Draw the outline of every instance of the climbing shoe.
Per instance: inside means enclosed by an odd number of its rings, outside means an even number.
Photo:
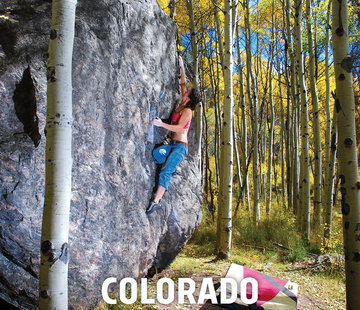
[[[151,201],[147,209],[146,210],[146,214],[150,214],[156,210],[162,207],[161,204],[154,201]]]

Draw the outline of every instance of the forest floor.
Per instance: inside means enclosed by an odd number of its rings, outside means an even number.
[[[194,296],[197,301],[203,278],[212,278],[214,284],[218,283],[221,277],[224,277],[231,263],[235,263],[273,277],[293,282],[299,285],[299,290],[297,310],[340,310],[345,309],[345,276],[343,255],[334,253],[342,253],[341,216],[339,212],[335,214],[333,234],[326,246],[322,245],[318,247],[303,243],[301,238],[296,231],[295,222],[284,213],[279,212],[270,218],[259,223],[259,226],[255,229],[250,225],[245,216],[239,216],[237,222],[233,222],[232,246],[230,260],[215,260],[216,226],[211,222],[202,224],[194,234],[189,242],[168,268],[157,274],[153,278],[148,280],[148,297],[154,299],[157,281],[161,278],[171,278],[176,286],[178,278],[190,278],[196,282],[196,289]],[[224,309],[208,303],[204,304],[178,304],[176,295],[173,303],[166,305],[160,304],[146,305],[142,304],[138,293],[138,301],[133,304],[101,305],[92,310],[171,310],[180,309],[203,310],[219,310]]]
[[[320,264],[316,264],[317,260],[315,255],[310,256],[303,260],[295,262],[282,262],[277,255],[270,255],[265,251],[258,248],[246,247],[241,247],[234,250],[230,260],[214,260],[215,256],[201,255],[201,250],[195,245],[187,245],[182,252],[169,267],[152,278],[148,280],[148,296],[154,299],[156,283],[160,278],[171,278],[176,286],[178,278],[190,278],[196,282],[196,290],[194,296],[195,300],[198,299],[201,283],[204,278],[212,278],[214,284],[219,283],[220,278],[224,276],[231,263],[236,263],[247,267],[268,275],[299,284],[299,290],[297,310],[312,310],[316,309],[325,310],[338,310],[345,309],[345,279],[343,269],[343,262],[333,262],[332,265]],[[112,309],[117,310],[174,310],[178,309],[197,310],[223,310],[225,309],[209,303],[196,305],[187,303],[181,304],[177,304],[177,295],[174,302],[167,305],[160,304],[150,305],[143,305],[139,301],[131,305],[118,304],[113,306],[103,304],[93,309],[100,310]]]
[[[198,296],[201,284],[203,278],[213,278],[214,283],[219,282],[220,278],[224,276],[228,268],[232,262],[237,263],[266,274],[282,279],[297,283],[299,287],[298,305],[297,309],[301,310],[320,309],[326,310],[331,309],[338,310],[345,309],[345,290],[344,277],[334,270],[334,274],[326,267],[322,270],[315,271],[313,267],[315,264],[315,256],[304,261],[293,263],[278,262],[274,259],[269,259],[264,252],[252,249],[245,249],[240,257],[236,255],[229,261],[213,261],[214,257],[196,257],[196,248],[190,246],[185,249],[172,264],[169,268],[158,274],[157,278],[165,277],[174,279],[181,278],[192,278],[196,283],[196,290],[194,296],[196,301]],[[184,304],[179,305],[175,302],[169,305],[162,305],[158,304],[144,309],[172,310],[171,309],[211,310],[224,309],[211,304],[199,305]],[[245,260],[241,257],[247,257]]]

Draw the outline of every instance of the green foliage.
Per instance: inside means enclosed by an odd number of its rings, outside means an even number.
[[[269,252],[269,255],[274,257],[276,252],[277,256],[280,260],[287,261],[295,261],[304,259],[304,258],[309,251],[309,249],[302,239],[295,226],[295,220],[290,212],[283,210],[274,210],[274,202],[273,205],[273,211],[269,217],[264,217],[259,221],[259,225],[255,227],[244,210],[234,221],[233,226],[233,243],[235,246],[240,245],[255,246],[264,249],[264,252]]]
[[[214,222],[207,222],[203,221],[199,227],[195,232],[189,242],[197,248],[197,253],[192,253],[196,256],[207,256],[211,255],[215,253],[216,235],[216,223]]]
[[[257,227],[254,226],[249,215],[246,210],[241,209],[236,218],[233,218],[233,238],[232,245],[235,252],[240,251],[245,248],[255,248],[261,250],[267,258],[287,262],[292,262],[304,260],[310,254],[322,254],[331,252],[338,253],[342,253],[342,238],[341,233],[334,233],[326,248],[323,246],[319,248],[313,245],[310,245],[303,240],[296,227],[295,219],[291,211],[286,210],[280,207],[275,200],[272,205],[272,212],[270,216],[263,214]],[[198,249],[193,254],[197,257],[201,257],[208,256],[215,253],[216,233],[216,223],[209,220],[205,219],[190,240],[190,244]]]

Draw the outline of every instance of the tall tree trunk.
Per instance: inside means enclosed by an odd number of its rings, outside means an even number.
[[[246,203],[248,212],[250,213],[250,200],[249,196],[248,173],[248,169],[246,169],[247,165],[248,157],[248,146],[247,141],[248,133],[246,115],[246,110],[244,89],[243,66],[241,58],[239,26],[237,24],[236,29],[237,42],[238,64],[239,78],[240,96],[239,100],[241,109],[241,128],[242,136],[241,134],[242,141],[241,145],[242,145],[243,154],[242,159],[243,159],[241,164],[243,172],[243,178],[242,176],[243,184],[243,195],[245,198]]]
[[[220,75],[220,70],[218,53],[216,53],[217,78],[216,93],[217,91],[217,100],[215,103],[215,127],[216,125],[215,132],[215,141],[217,146],[216,151],[216,162],[215,160],[216,166],[217,185],[219,188],[220,182],[219,178],[220,174],[220,159],[219,161],[220,155],[220,139],[222,127],[221,122],[221,99],[220,84],[221,80]],[[217,50],[220,44],[216,43]]]
[[[352,74],[352,62],[348,48],[348,16],[347,1],[343,1],[333,0],[332,21],[333,40],[334,54],[334,64],[336,83],[336,95],[335,104],[337,113],[338,129],[338,147],[339,175],[341,187],[340,189],[342,196],[341,205],[342,205],[345,259],[346,286],[347,302],[347,309],[360,309],[360,203],[360,188],[357,152],[356,147],[355,114],[355,107]]]
[[[335,165],[336,157],[337,131],[337,118],[335,105],[334,107],[331,132],[331,145],[330,147],[331,151],[329,155],[328,166],[328,171],[326,177],[325,186],[326,184],[324,199],[325,197],[324,231],[324,243],[325,245],[331,235],[332,217],[333,195],[334,189]]]
[[[232,0],[225,0],[224,3],[225,25],[225,40],[224,38],[225,45],[224,66],[224,106],[221,149],[221,161],[220,190],[219,194],[220,202],[218,214],[219,228],[218,257],[223,258],[229,258],[230,254],[231,244],[232,220],[232,191],[233,169],[233,85],[232,81],[233,65],[233,61],[232,50],[233,46],[232,39]]]
[[[280,70],[280,63],[278,66],[279,91],[280,101],[281,116],[280,125],[281,130],[280,131],[280,146],[281,176],[281,190],[282,202],[284,206],[285,204],[285,153],[284,149],[285,147],[285,116],[284,105],[282,89],[282,81],[281,83],[282,76]]]
[[[266,207],[266,212],[268,216],[270,214],[272,193],[272,174],[273,152],[274,125],[274,114],[273,91],[273,86],[272,79],[273,81],[272,73],[272,69],[274,65],[274,58],[275,36],[275,16],[274,12],[275,4],[274,0],[272,2],[272,24],[271,45],[269,75],[269,96],[270,116],[268,117],[269,123],[268,127],[269,135],[268,159],[267,180],[267,184]]]
[[[242,197],[240,196],[242,195],[241,190],[243,187],[243,185],[241,175],[241,168],[239,154],[237,140],[237,135],[235,125],[235,116],[234,116],[233,125],[233,132],[234,146],[234,150],[236,158],[237,170],[237,176],[239,187],[239,191],[238,189],[239,195],[238,199],[240,203],[240,201]],[[239,204],[238,202],[237,207]],[[234,112],[233,114],[234,115]]]
[[[260,218],[259,195],[259,152],[258,129],[258,102],[254,74],[253,74],[251,57],[251,33],[249,17],[250,17],[250,13],[249,0],[244,1],[245,11],[245,23],[246,45],[246,61],[247,73],[247,89],[250,107],[251,109],[252,136],[253,154],[252,158],[253,160],[253,222],[257,227]]]
[[[287,123],[288,132],[287,137],[287,170],[288,192],[288,207],[292,206],[295,215],[299,209],[299,181],[298,140],[299,133],[298,126],[298,114],[299,98],[298,91],[296,88],[295,59],[294,55],[295,53],[291,32],[291,27],[290,10],[291,12],[290,0],[286,0],[284,11],[284,18],[286,26],[286,35],[287,39],[285,47],[286,53],[285,61],[290,61],[287,67],[286,73],[287,73],[288,90]]]
[[[221,65],[223,66],[224,62],[224,51],[223,53],[224,44],[222,36],[221,27],[221,23],[219,15],[219,11],[218,7],[217,2],[216,0],[212,0],[212,2],[214,5],[214,13],[216,29],[218,45],[218,50],[219,52]]]
[[[295,24],[296,46],[296,50],[297,70],[301,104],[301,116],[300,120],[301,126],[301,142],[300,175],[300,198],[301,218],[300,216],[301,230],[303,235],[306,240],[310,240],[310,177],[309,146],[308,139],[309,135],[308,122],[308,114],[307,91],[305,83],[305,72],[303,64],[302,32],[301,22],[302,18],[303,10],[302,6],[303,4],[302,0],[295,0]]]
[[[323,199],[325,207],[324,210],[324,243],[330,237],[332,221],[332,202],[334,182],[334,175],[336,152],[337,135],[336,124],[336,114],[335,109],[333,115],[333,121],[331,120],[330,103],[330,91],[331,93],[330,84],[329,61],[330,33],[330,24],[331,4],[331,0],[329,0],[327,12],[327,20],[325,40],[325,62],[324,64],[325,68],[326,90],[325,108],[327,123],[326,121],[325,142],[325,162],[324,166],[325,170],[324,177],[324,192]]]
[[[176,7],[176,0],[170,0],[169,4],[170,12],[170,17],[173,21],[175,19]]]
[[[309,66],[310,70],[309,74],[310,86],[310,90],[312,101],[312,107],[313,117],[312,122],[313,128],[314,150],[314,160],[315,164],[314,171],[314,195],[313,204],[314,208],[313,215],[313,223],[314,235],[318,245],[321,241],[319,232],[321,221],[321,208],[322,202],[321,198],[322,184],[322,165],[321,138],[320,129],[319,108],[316,81],[315,59],[313,47],[312,14],[312,4],[311,0],[306,0],[306,10],[307,32],[309,55]]]
[[[76,0],[54,0],[52,4],[52,20],[49,47],[49,55],[47,67],[47,78],[48,82],[47,97],[48,101],[47,110],[46,141],[46,161],[45,200],[43,216],[41,244],[41,257],[39,291],[39,309],[68,309],[68,285],[67,281],[69,256],[68,236],[69,232],[69,219],[71,195],[72,156],[71,152],[72,138],[72,58],[75,18]]]

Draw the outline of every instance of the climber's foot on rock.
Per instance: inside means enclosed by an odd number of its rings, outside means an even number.
[[[154,201],[151,201],[149,205],[146,210],[146,214],[150,214],[156,210],[161,208],[162,207],[161,204]]]

